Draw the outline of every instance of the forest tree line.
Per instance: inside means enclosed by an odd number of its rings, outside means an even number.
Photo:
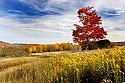
[[[79,50],[80,48],[80,46],[79,45],[75,45],[71,43],[60,43],[62,44],[57,43],[55,44],[31,44],[27,45],[27,49],[29,53],[38,53],[47,52],[60,51],[66,51]]]
[[[83,49],[82,50],[81,46],[75,44],[69,43],[60,43],[62,44],[57,43],[55,44],[27,44],[21,45],[23,44],[16,46],[12,46],[6,47],[8,46],[0,47],[0,56],[29,56],[29,53],[38,53],[47,52],[62,51],[72,51],[72,52],[85,50],[85,48]],[[120,43],[120,44],[116,42],[111,42],[108,40],[100,40],[93,44],[89,44],[88,46],[88,50],[98,49],[99,47],[99,49],[106,48],[112,48],[116,46],[121,46],[125,45],[124,43]]]

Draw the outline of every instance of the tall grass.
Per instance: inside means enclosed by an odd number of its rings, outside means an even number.
[[[59,55],[59,54],[49,58],[45,59],[44,59],[41,57],[40,56],[39,60],[34,62],[27,65],[22,65],[21,67],[17,68],[12,72],[5,73],[7,72],[2,73],[0,80],[2,83],[6,83],[10,82],[15,83],[99,83],[104,79],[108,80],[109,79],[114,83],[121,83],[125,81],[125,47],[123,48],[115,48],[111,50],[104,52],[100,52],[99,50],[94,54],[92,54],[88,56],[86,56],[87,52],[84,52],[83,55],[77,54],[72,54],[74,55],[69,54]]]
[[[32,62],[38,59],[35,57],[22,57],[20,58],[14,58],[14,60],[7,61],[1,62],[0,63],[0,71],[4,70],[11,67],[17,66],[28,63],[28,62]]]

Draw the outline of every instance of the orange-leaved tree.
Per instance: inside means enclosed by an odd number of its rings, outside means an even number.
[[[80,25],[74,24],[74,25],[76,28],[76,30],[73,30],[73,35],[72,33],[74,43],[78,43],[82,48],[83,50],[84,46],[86,50],[88,49],[88,45],[91,44],[96,41],[101,39],[105,38],[105,37],[107,34],[107,32],[103,30],[105,29],[102,27],[100,27],[100,24],[102,24],[102,21],[100,16],[98,16],[96,10],[92,10],[93,7],[91,7],[87,6],[89,7],[78,9],[80,10],[76,13],[78,13],[78,17],[79,17],[81,24],[82,22],[82,26]]]

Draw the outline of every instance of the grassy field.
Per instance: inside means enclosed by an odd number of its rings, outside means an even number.
[[[55,52],[36,54],[31,54],[31,57],[27,57],[9,58],[5,58],[1,59],[0,64],[0,83],[99,83],[103,80],[107,80],[107,81],[111,80],[114,83],[121,83],[125,81],[125,74],[124,76],[125,70],[125,47],[118,47],[113,49],[93,50],[89,51],[77,52],[74,53],[70,51],[68,52]]]

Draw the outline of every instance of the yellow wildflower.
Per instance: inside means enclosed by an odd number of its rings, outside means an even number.
[[[120,68],[121,67],[117,64],[116,63],[116,68]]]

